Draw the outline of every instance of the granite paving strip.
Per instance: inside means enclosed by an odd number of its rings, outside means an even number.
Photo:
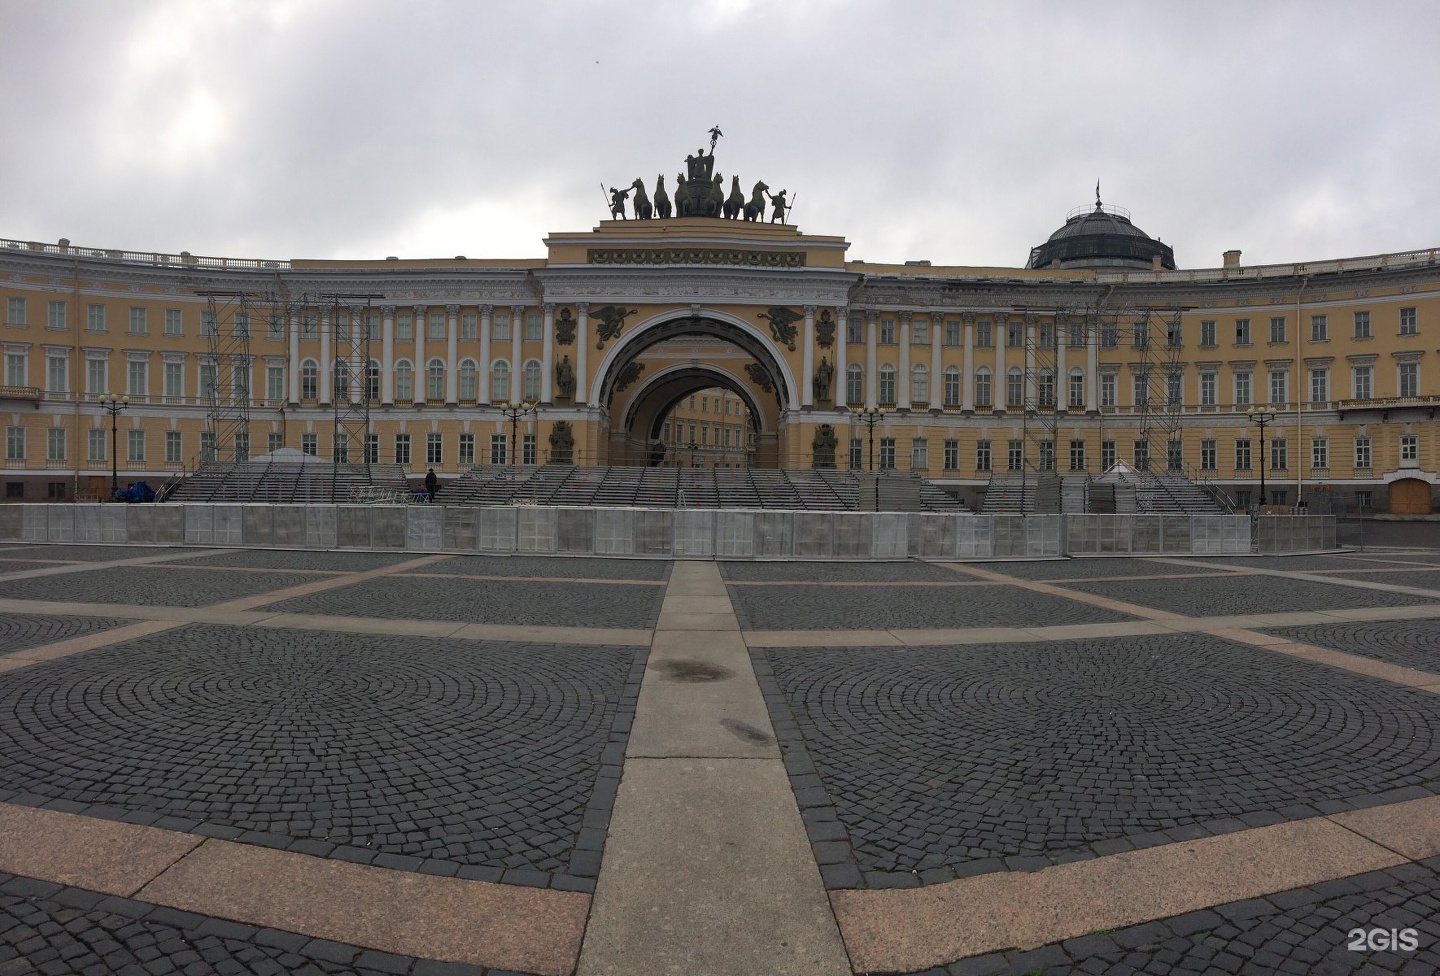
[[[676,562],[652,645],[578,972],[583,976],[695,973],[744,976],[756,973],[820,976],[851,973],[813,858],[734,615],[717,612],[727,593],[714,563]]]
[[[1440,684],[1440,673],[1429,672],[1324,647],[1276,638],[1272,635],[1252,633],[1244,630],[1225,629],[1211,632],[1229,639],[1251,644],[1269,651],[1311,661],[1407,687],[1425,690]]]
[[[830,897],[856,972],[909,972],[999,950],[1028,948],[1344,877],[1399,866],[1410,859],[1329,817],[1263,827],[1057,866],[1030,873],[989,874],[921,888],[831,891]],[[1381,828],[1374,832],[1392,840]]]
[[[1193,559],[1182,560],[1174,558],[1156,557],[1156,561],[1186,565],[1200,565],[1243,571],[1247,574],[1278,577],[1296,581],[1326,583],[1340,587],[1378,591],[1388,594],[1412,595],[1440,601],[1440,590],[1421,587],[1413,587],[1364,579],[1348,579],[1331,575],[1314,574],[1302,571],[1288,571],[1284,569],[1260,567],[1253,568],[1232,566]]]
[[[426,567],[446,557],[442,555],[425,555],[394,564],[306,583],[267,593],[244,597],[216,605],[215,609],[230,610],[249,610],[284,600],[297,599],[403,572],[407,569]]]
[[[143,554],[131,557],[101,558],[94,561],[68,562],[22,573],[5,572],[0,568],[0,581],[9,581],[13,579],[27,579],[86,572],[126,566],[144,566],[176,560],[197,558],[218,551],[211,548],[202,548],[187,552],[172,550],[141,550]]]
[[[0,871],[122,896],[129,897],[200,844],[205,838],[147,826],[103,820],[0,802]]]
[[[578,578],[596,578],[608,581],[632,580],[636,581],[663,582],[669,577],[671,561],[667,558],[633,558],[575,555],[458,555],[449,552],[434,571],[448,575],[472,575],[505,578],[525,577],[552,580]]]
[[[12,666],[4,670],[17,670],[21,667],[62,658],[135,639],[151,636],[181,626],[179,622],[151,620],[142,620],[123,626],[78,636],[28,648],[8,656],[4,662],[13,662]]]
[[[1272,629],[1266,632],[1278,642],[1296,641],[1423,671],[1440,672],[1440,627],[1433,620],[1402,620],[1330,622],[1326,624]]]
[[[109,616],[14,614],[0,613],[0,656],[33,647],[53,643],[83,634],[110,629],[133,622],[125,618]]]
[[[1065,599],[1114,612],[1154,620],[1171,619],[1184,615],[1092,594],[1088,594],[1068,588],[1006,575],[970,564],[958,563],[942,563],[941,565],[950,570],[975,576],[994,582],[1009,584],[1028,591]]]

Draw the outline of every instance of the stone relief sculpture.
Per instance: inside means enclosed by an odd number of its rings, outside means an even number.
[[[606,341],[619,335],[628,316],[637,313],[636,309],[627,310],[619,306],[607,305],[591,312],[597,320],[597,349],[603,349]]]
[[[576,378],[574,369],[567,353],[555,367],[555,380],[558,396],[567,402],[572,399],[576,388]]]
[[[791,351],[796,349],[796,331],[794,323],[803,318],[802,314],[783,306],[773,306],[768,309],[768,313],[761,313],[759,317],[769,323],[772,336],[776,342],[786,344]]]
[[[560,464],[573,464],[574,435],[570,423],[562,420],[554,422],[549,437],[549,463]]]
[[[614,391],[621,392],[638,380],[645,368],[645,364],[637,361],[632,361],[621,369],[617,376]]]
[[[751,380],[762,390],[767,393],[774,393],[774,386],[767,370],[757,362],[746,363],[745,371]]]
[[[828,406],[830,402],[830,390],[834,375],[834,370],[828,361],[828,357],[823,357],[816,371],[812,384],[812,391],[815,402],[819,405]]]
[[[560,313],[555,323],[556,343],[561,346],[570,346],[575,340],[577,324],[569,308],[564,308]]]
[[[835,461],[838,442],[832,424],[823,424],[816,431],[812,444],[813,467],[819,469],[833,469],[836,465]]]
[[[829,310],[822,310],[821,316],[815,327],[815,331],[818,345],[824,349],[830,349],[834,344],[836,329],[836,325]]]

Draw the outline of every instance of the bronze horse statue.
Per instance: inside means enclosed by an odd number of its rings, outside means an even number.
[[[732,176],[732,185],[730,193],[724,204],[723,214],[725,219],[737,219],[743,210],[745,200],[740,188],[738,176]]]
[[[654,196],[654,208],[657,217],[663,219],[670,218],[672,213],[671,201],[665,190],[663,180],[663,174],[658,174]]]
[[[765,192],[770,188],[762,181],[755,184],[750,201],[744,205],[744,221],[755,222],[764,214],[766,206]]]
[[[647,220],[652,218],[652,205],[646,193],[642,180],[638,177],[630,184],[635,194],[633,205],[636,220]]]

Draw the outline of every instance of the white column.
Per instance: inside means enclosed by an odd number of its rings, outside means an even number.
[[[300,375],[301,365],[299,331],[299,313],[291,312],[289,318],[289,400],[291,404],[298,404],[300,400]]]
[[[1055,318],[1056,366],[1056,387],[1057,407],[1063,410],[1069,411],[1069,394],[1067,364],[1068,334],[1068,317],[1058,313]]]
[[[836,307],[837,324],[835,342],[835,365],[836,387],[834,391],[833,402],[837,409],[846,406],[848,402],[848,353],[847,349],[848,335],[848,309],[844,307]]]
[[[545,303],[543,307],[543,335],[542,356],[541,401],[545,403],[553,403],[553,380],[554,364],[553,355],[554,311],[555,303]]]
[[[414,361],[413,402],[418,405],[425,403],[427,390],[426,385],[427,377],[425,357],[425,338],[428,325],[426,321],[427,306],[417,305],[412,308],[414,319]]]
[[[491,403],[491,325],[493,306],[486,304],[480,306],[479,371],[478,403],[483,404]]]
[[[392,405],[394,401],[394,334],[395,306],[382,306],[382,349],[381,372],[381,405]]]
[[[582,302],[576,304],[577,314],[577,352],[575,405],[579,406],[588,402],[589,380],[587,370],[588,332],[588,303]]]
[[[321,311],[319,323],[320,346],[319,385],[319,403],[330,404],[334,366],[331,353],[333,324],[330,311]]]
[[[867,407],[872,408],[876,407],[878,402],[876,354],[877,334],[877,317],[875,312],[868,310],[865,314],[866,344],[865,383],[865,403]]]
[[[512,306],[511,311],[512,353],[511,357],[512,365],[510,375],[510,389],[508,393],[508,398],[511,403],[517,404],[522,402],[522,356],[523,316],[524,306]]]
[[[962,411],[973,412],[975,408],[974,395],[974,371],[973,348],[975,317],[973,313],[965,313],[963,317],[963,324],[962,401]]]
[[[1037,387],[1038,379],[1036,371],[1036,326],[1033,314],[1027,313],[1024,319],[1024,397],[1026,405],[1035,404],[1037,399]]]
[[[1099,325],[1098,318],[1093,328],[1088,328],[1086,338],[1086,410],[1090,412],[1098,412],[1098,359]]]
[[[455,405],[458,401],[458,326],[459,304],[446,305],[447,315],[447,354],[446,377],[446,403]]]
[[[931,357],[929,391],[929,407],[934,408],[943,408],[944,398],[942,351],[942,333],[945,323],[944,316],[931,314],[930,318],[931,340]]]
[[[804,316],[802,356],[801,407],[814,407],[813,386],[813,379],[815,372],[814,349],[814,322],[816,305],[804,305]]]
[[[992,405],[997,409],[1006,409],[1008,400],[1008,378],[1006,374],[1006,344],[1008,340],[1008,317],[998,314],[992,322],[992,338],[995,348],[995,374],[992,380]]]
[[[910,364],[910,347],[912,312],[902,310],[899,314],[899,345],[896,405],[898,409],[909,409],[911,405]]]

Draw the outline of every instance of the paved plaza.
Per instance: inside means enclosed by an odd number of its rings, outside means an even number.
[[[1436,973],[1440,958],[1440,551],[1381,549],[1287,557],[1128,557],[992,563],[689,561],[421,553],[0,544],[0,974],[193,974],[821,974]]]

